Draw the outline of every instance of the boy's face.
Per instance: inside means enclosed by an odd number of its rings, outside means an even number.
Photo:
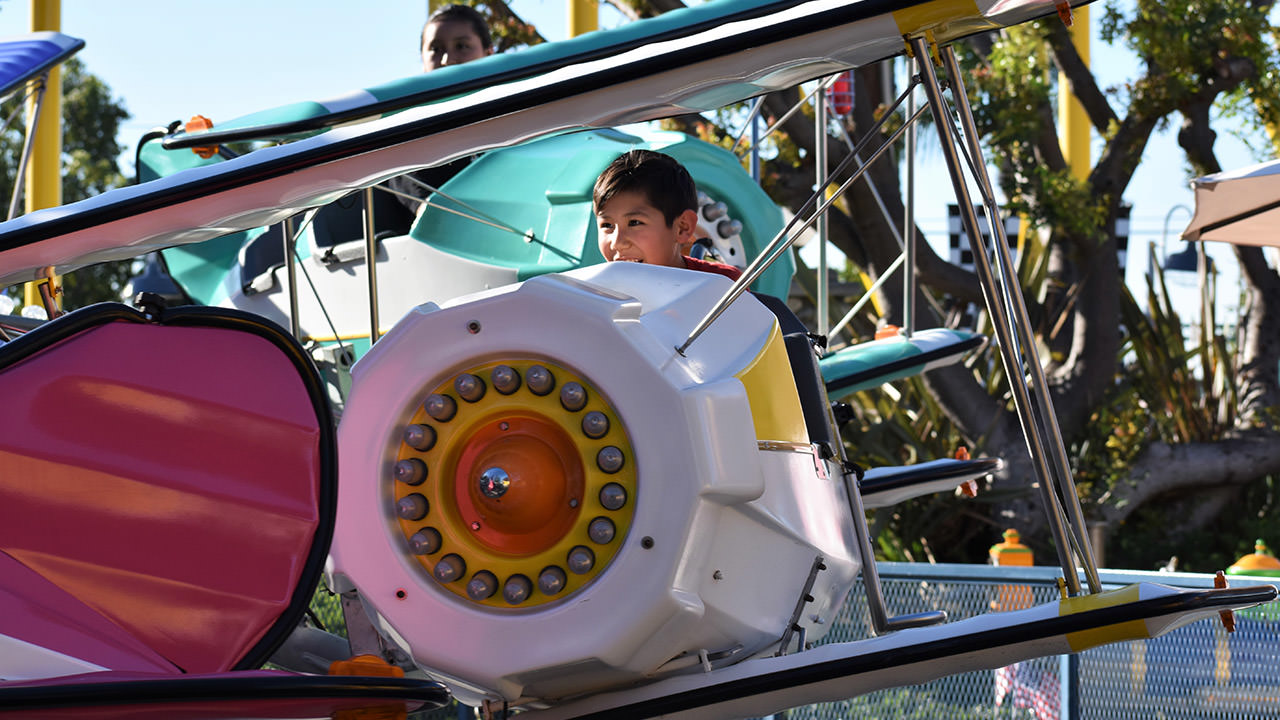
[[[684,268],[681,247],[692,242],[697,222],[695,211],[686,210],[669,226],[660,210],[651,205],[644,193],[629,191],[617,193],[596,211],[599,249],[606,261],[626,261]]]
[[[483,47],[479,37],[468,22],[450,21],[429,23],[423,31],[422,54],[424,73],[443,67],[461,64],[487,56],[491,52]]]

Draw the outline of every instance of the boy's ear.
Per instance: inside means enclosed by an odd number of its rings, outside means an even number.
[[[683,246],[687,246],[693,243],[698,224],[696,211],[689,209],[682,212],[675,220],[671,226],[676,235],[678,243]]]

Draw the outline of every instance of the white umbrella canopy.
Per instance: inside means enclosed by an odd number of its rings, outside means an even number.
[[[1208,240],[1244,245],[1280,247],[1280,160],[1274,160],[1240,169],[1203,176],[1192,181],[1195,203],[1194,217],[1181,235],[1187,241]]]

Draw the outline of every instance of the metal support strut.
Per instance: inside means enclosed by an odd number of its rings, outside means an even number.
[[[799,210],[746,268],[741,276],[695,327],[683,343],[674,349],[680,355],[775,261],[794,244],[800,233],[808,227],[855,182],[861,177],[871,163],[892,146],[910,124],[924,112],[920,110],[901,127],[889,134],[888,138],[872,154],[865,164],[858,160],[861,149],[870,139],[879,135],[880,129],[914,87],[914,81],[911,87],[893,104],[869,130],[861,142],[838,164]],[[858,163],[857,170],[838,187],[830,197],[820,203],[804,223],[799,222],[822,197],[827,186],[843,173],[856,159]]]
[[[1066,456],[1047,386],[1034,343],[1027,314],[1012,267],[1003,230],[995,211],[996,207],[953,54],[949,48],[942,48],[972,158],[971,170],[978,181],[993,232],[1002,276],[996,280],[961,169],[961,151],[956,145],[954,120],[944,101],[925,38],[908,39],[936,125],[943,154],[960,209],[962,223],[969,240],[988,312],[991,316],[1018,417],[1039,482],[1040,490],[1069,592],[1080,595],[1081,585],[1071,549],[1077,550],[1092,592],[1101,590],[1094,558],[1085,532],[1073,481],[1065,461]],[[1057,493],[1061,492],[1070,507],[1078,528],[1067,521]],[[1032,389],[1028,387],[1027,373],[1031,376]],[[1068,527],[1073,530],[1073,537],[1068,537]],[[1057,476],[1050,468],[1051,459]]]
[[[17,216],[17,209],[24,190],[27,165],[33,152],[36,133],[44,103],[43,102],[48,82],[49,74],[46,70],[36,81],[34,108],[28,126],[21,156],[15,176],[13,193],[11,199],[7,219],[12,219]]]
[[[944,623],[947,619],[947,612],[939,610],[889,617],[870,536],[860,489],[861,471],[851,463],[843,461],[842,474],[854,527],[855,539],[862,561],[861,572],[873,634],[882,635],[887,632]],[[843,449],[840,454],[842,461],[844,456]]]
[[[282,229],[284,254],[289,298],[289,312],[291,333],[294,338],[301,339],[299,302],[297,295],[297,269],[295,263],[296,238],[294,234],[293,217],[291,216],[284,220]]]
[[[1091,591],[1099,593],[1102,589],[1086,523],[1076,490],[1042,366],[1039,362],[1032,329],[1021,293],[1017,291],[1016,276],[1003,223],[998,222],[998,211],[985,163],[974,162],[974,174],[981,186],[1006,288],[1020,329],[1024,356],[1036,360],[1028,366],[1033,388],[1038,396],[1047,400],[1035,406],[1040,415],[1040,422],[1036,426],[1045,434],[1044,443],[1052,453],[1052,469],[1056,471],[1057,487],[1070,520],[1069,527]],[[980,160],[981,152],[977,140],[978,135],[970,106],[965,102],[956,106],[973,158]],[[956,96],[966,97],[961,73],[952,48],[948,46],[942,50],[942,58]]]
[[[370,317],[370,345],[376,343],[379,338],[380,329],[377,274],[377,243],[375,231],[374,198],[374,190],[372,186],[364,190],[364,229],[366,248],[366,264]]]

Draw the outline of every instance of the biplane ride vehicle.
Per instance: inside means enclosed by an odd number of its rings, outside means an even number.
[[[944,361],[974,344],[972,336],[923,333],[868,343],[869,351],[825,358],[785,304],[790,243],[830,201],[824,188],[787,224],[725,158],[689,139],[608,128],[714,108],[909,52],[933,114],[957,194],[966,193],[962,167],[976,168],[988,213],[994,205],[950,43],[967,35],[1071,10],[1044,0],[969,3],[847,0],[737,0],[709,3],[609,31],[452,67],[348,96],[342,103],[302,103],[205,130],[163,133],[142,148],[149,181],[0,223],[0,283],[42,280],[84,265],[161,251],[189,305],[142,293],[134,306],[105,303],[58,316],[0,344],[0,387],[8,417],[0,446],[0,717],[352,717],[355,710],[396,714],[459,700],[496,717],[514,709],[531,718],[743,717],[1146,636],[1274,599],[1273,586],[1187,591],[1148,582],[1103,592],[1003,236],[986,249],[970,201],[960,204],[1063,569],[1059,602],[951,622],[940,612],[890,618],[884,605],[864,511],[994,471],[992,457],[863,471],[845,455],[832,398]],[[704,193],[709,250],[744,269],[741,279],[633,263],[596,263],[591,236],[590,187],[601,164],[632,146],[662,147],[687,160]],[[406,228],[377,228],[377,186],[394,176],[483,153]],[[320,578],[342,599],[349,637],[337,646],[299,623]],[[815,646],[859,581],[867,594],[873,637]],[[483,178],[521,154],[546,157],[506,207]],[[343,294],[341,310],[302,285],[339,287],[339,275],[367,287],[367,295]],[[246,138],[289,141],[227,158],[216,148]],[[366,208],[356,235],[337,232],[357,200]],[[357,357],[347,381],[320,368],[341,366],[346,342]],[[497,227],[454,224],[459,213],[482,217]]]

